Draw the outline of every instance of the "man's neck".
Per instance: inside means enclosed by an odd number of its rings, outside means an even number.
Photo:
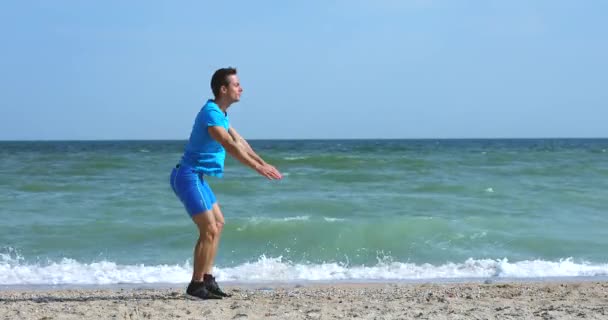
[[[215,99],[213,100],[224,113],[226,113],[228,108],[230,107],[231,103],[224,99]]]

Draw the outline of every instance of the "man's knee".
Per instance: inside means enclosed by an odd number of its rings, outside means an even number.
[[[217,221],[216,223],[216,227],[218,231],[218,233],[221,233],[223,229],[224,225],[224,222],[222,221]]]
[[[202,235],[201,233],[201,239],[204,241],[212,241],[218,236],[219,232],[219,231],[216,225],[214,224],[209,224],[208,226],[203,233]]]

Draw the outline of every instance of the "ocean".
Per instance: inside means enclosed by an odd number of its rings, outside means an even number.
[[[608,277],[608,139],[520,139],[426,140],[259,140],[250,142],[259,154],[285,174],[282,181],[269,181],[229,157],[224,178],[207,178],[225,214],[226,221],[214,272],[220,282],[372,281],[435,281],[467,279],[516,279],[562,277]],[[59,285],[180,284],[190,281],[193,246],[198,232],[169,186],[169,173],[181,156],[185,141],[51,141],[43,142],[0,142],[0,285]]]

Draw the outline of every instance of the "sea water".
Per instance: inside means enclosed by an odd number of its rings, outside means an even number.
[[[605,277],[608,273],[608,139],[482,139],[474,140],[259,140],[250,142],[260,155],[285,175],[281,181],[269,181],[229,157],[224,178],[207,178],[220,204],[226,220],[214,272],[220,281],[386,281],[488,278]],[[169,174],[180,157],[186,141],[50,141],[46,142],[0,142],[0,285],[47,285],[183,283],[190,281],[193,246],[199,234],[169,185]]]

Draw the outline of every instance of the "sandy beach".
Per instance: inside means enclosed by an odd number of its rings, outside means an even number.
[[[608,281],[562,282],[450,283],[415,284],[409,283],[382,283],[275,285],[225,286],[234,296],[221,300],[204,300],[193,299],[184,295],[181,287],[156,289],[136,288],[41,290],[0,290],[0,319],[35,319],[39,320],[62,319],[580,319],[608,319]]]

